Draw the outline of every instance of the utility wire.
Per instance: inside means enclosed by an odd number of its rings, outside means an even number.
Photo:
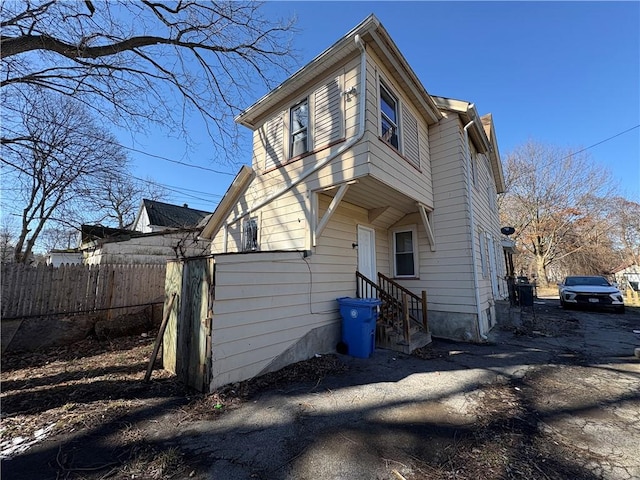
[[[584,148],[576,152],[574,152],[558,160],[561,161],[570,157],[578,154],[595,147],[611,140],[615,138],[631,131],[640,127],[640,124],[637,125],[614,135],[596,143],[590,146]]]

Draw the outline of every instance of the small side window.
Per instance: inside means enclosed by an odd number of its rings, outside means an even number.
[[[394,277],[417,277],[417,232],[415,228],[410,227],[405,230],[398,230],[393,233],[394,263]]]
[[[308,105],[308,100],[306,99],[293,107],[292,107],[290,111],[290,159],[308,152],[308,123],[309,118]]]
[[[244,220],[243,225],[243,251],[245,252],[258,250],[258,217],[252,217]]]

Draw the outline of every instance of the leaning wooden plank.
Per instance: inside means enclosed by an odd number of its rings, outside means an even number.
[[[168,307],[165,313],[157,336],[152,354],[150,358],[146,374],[145,375],[144,381],[147,382],[150,380],[151,375],[158,351],[161,344],[171,311],[173,303],[177,294],[173,292]]]

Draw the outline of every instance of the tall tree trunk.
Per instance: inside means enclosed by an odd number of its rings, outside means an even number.
[[[536,286],[547,287],[548,285],[548,281],[546,273],[544,257],[541,255],[536,255],[535,259],[536,281]]]

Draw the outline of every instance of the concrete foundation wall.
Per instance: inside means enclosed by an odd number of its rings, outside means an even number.
[[[322,354],[334,352],[341,336],[341,322],[339,321],[332,324],[316,328],[310,331],[280,355],[273,359],[273,361],[262,370],[259,375],[278,370],[286,366],[304,359],[309,358],[311,352],[316,352],[313,354]]]
[[[458,313],[454,312],[434,311],[429,310],[428,314],[430,330],[433,337],[437,337],[454,340],[463,341],[479,341],[477,329],[477,316],[473,314]]]

